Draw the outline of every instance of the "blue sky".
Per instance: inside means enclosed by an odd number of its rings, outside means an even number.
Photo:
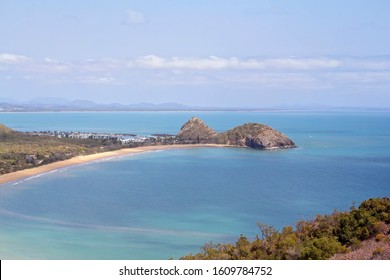
[[[27,100],[39,97],[60,97],[70,99],[87,99],[103,103],[176,102],[189,105],[260,107],[300,104],[304,105],[317,104],[340,106],[390,107],[390,21],[388,15],[390,0],[351,1],[267,0],[183,1],[176,0],[154,1],[131,1],[127,0],[105,1],[88,0],[50,1],[38,1],[2,0],[0,6],[0,100]]]

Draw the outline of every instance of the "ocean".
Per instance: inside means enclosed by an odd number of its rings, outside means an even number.
[[[207,242],[234,242],[242,233],[252,240],[259,232],[257,223],[265,223],[280,229],[303,219],[312,219],[318,214],[330,214],[335,210],[344,211],[368,198],[390,196],[390,112],[298,112],[88,112],[46,113],[0,113],[0,122],[16,130],[25,131],[41,131],[45,130],[95,132],[133,133],[143,135],[155,133],[177,133],[182,125],[192,116],[198,116],[216,131],[223,131],[246,122],[257,122],[267,124],[289,136],[299,146],[292,150],[262,151],[240,148],[200,148],[158,151],[109,159],[67,168],[0,186],[0,259],[170,259],[197,252]]]

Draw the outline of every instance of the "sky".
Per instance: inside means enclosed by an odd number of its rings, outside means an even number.
[[[0,0],[0,101],[24,101],[40,97],[90,100],[100,103],[114,103],[131,104],[143,102],[160,103],[174,102],[194,106],[243,107],[262,107],[303,105],[307,106],[320,105],[358,107],[390,107],[390,0],[329,0],[325,1],[303,0],[206,0],[188,1],[182,0],[144,1],[116,0],[109,1],[93,0],[43,1]]]

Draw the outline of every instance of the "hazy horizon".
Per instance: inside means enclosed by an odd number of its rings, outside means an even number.
[[[39,0],[30,3],[6,0],[2,1],[0,22],[2,43],[0,47],[0,84],[2,100],[10,99],[24,101],[36,98],[64,98],[70,100],[90,100],[97,103],[135,104],[144,102],[157,104],[168,103],[177,103],[189,106],[216,107],[247,107],[308,106],[315,104],[324,106],[390,108],[390,64],[389,39],[390,25],[387,13],[390,3],[384,0],[364,1],[329,1],[320,4],[304,0],[291,2],[275,1],[199,1],[190,4],[174,0],[155,3],[147,1],[123,1],[107,2],[77,1],[55,2]]]

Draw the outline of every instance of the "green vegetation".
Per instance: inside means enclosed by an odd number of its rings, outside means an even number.
[[[107,151],[123,148],[121,144],[113,140],[83,139],[58,138],[49,136],[38,136],[14,131],[5,126],[0,124],[0,175],[3,174],[46,164],[57,161],[68,159],[75,156]]]
[[[224,133],[221,133],[220,137],[221,141],[221,142],[230,143],[236,145],[240,145],[240,141],[241,141],[247,137],[251,137],[259,134],[263,131],[266,126],[262,124],[254,123],[246,123],[246,124],[239,126],[236,127]]]
[[[318,215],[314,220],[298,222],[295,231],[291,226],[285,227],[280,231],[275,230],[272,226],[268,226],[263,224],[258,224],[261,233],[252,242],[242,234],[234,244],[219,244],[209,243],[205,245],[200,253],[187,255],[181,258],[190,260],[197,259],[203,260],[210,259],[248,260],[263,259],[279,260],[300,259],[314,260],[327,259],[336,254],[345,253],[360,247],[362,242],[367,239],[374,238],[378,241],[387,238],[387,242],[390,242],[388,237],[390,229],[390,199],[387,197],[383,198],[375,198],[363,201],[358,208],[352,207],[349,212],[342,212],[334,211],[333,214],[324,216]],[[383,253],[378,251],[374,257]]]

